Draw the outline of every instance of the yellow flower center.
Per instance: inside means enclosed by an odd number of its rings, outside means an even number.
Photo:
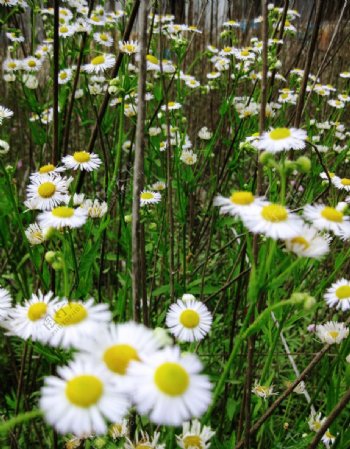
[[[154,56],[150,54],[148,54],[146,58],[148,61],[154,64],[158,64],[158,59]]]
[[[185,449],[192,448],[190,449],[195,448],[201,449],[203,448],[200,436],[196,435],[188,435],[190,436],[186,436],[183,440],[184,447]]]
[[[55,167],[53,164],[49,164],[45,165],[39,168],[39,172],[40,174],[44,174],[52,171],[56,168]]]
[[[27,314],[28,318],[32,321],[36,321],[40,319],[46,314],[47,310],[47,304],[43,302],[37,302],[39,303],[32,304],[29,308]]]
[[[182,312],[180,316],[180,322],[183,326],[187,328],[192,329],[197,327],[200,321],[200,317],[198,313],[195,311],[191,309],[187,309]]]
[[[66,72],[63,72],[59,75],[60,79],[65,80],[68,76]]]
[[[91,158],[90,153],[83,151],[78,151],[73,154],[73,158],[79,163],[84,163],[89,162]]]
[[[17,67],[17,64],[14,62],[9,62],[8,65],[9,68],[13,68],[12,69]]]
[[[143,200],[150,200],[154,198],[154,194],[150,192],[142,192],[140,198]]]
[[[75,405],[80,407],[87,408],[97,403],[101,397],[103,393],[103,384],[99,378],[95,376],[91,375],[81,375],[72,379],[67,382],[65,392],[68,399],[71,403]]]
[[[88,316],[86,308],[82,304],[71,302],[62,307],[55,312],[54,318],[55,322],[63,326],[67,326],[71,325],[76,324],[86,319],[87,315]]]
[[[53,196],[56,190],[56,187],[54,183],[50,182],[43,182],[38,188],[38,194],[43,198],[49,198]]]
[[[105,63],[105,59],[104,55],[99,55],[92,59],[91,64],[96,65],[100,65]]]
[[[310,247],[310,246],[309,242],[303,237],[302,236],[298,236],[291,239],[291,241],[292,244],[295,244],[303,246],[305,250],[306,249]]]
[[[28,66],[32,68],[36,67],[37,63],[36,65],[36,61],[32,60],[31,60],[29,61],[28,62]]]
[[[343,214],[342,212],[335,209],[336,208],[326,206],[322,211],[321,214],[321,216],[327,220],[335,222],[340,223],[343,221]]]
[[[344,285],[336,289],[335,293],[338,299],[340,300],[345,299],[349,299],[350,297],[350,285]]]
[[[226,47],[222,50],[227,53],[231,52],[232,48],[230,47]]]
[[[234,192],[230,197],[230,201],[234,204],[243,205],[248,205],[254,202],[254,197],[252,193],[250,192],[240,191],[236,191],[238,192]]]
[[[282,99],[287,99],[289,97],[289,93],[283,93],[281,96]]]
[[[172,102],[168,102],[168,107],[174,107],[176,103],[171,101]]]
[[[341,184],[345,186],[350,186],[350,179],[348,178],[344,178],[342,179],[341,180]]]
[[[131,44],[126,44],[125,43],[124,48],[127,52],[134,52],[135,50],[135,46]]]
[[[334,339],[335,339],[339,336],[339,332],[337,331],[329,331],[328,334]]]
[[[99,22],[101,21],[99,17],[95,15],[91,17],[91,20],[98,23]]]
[[[125,375],[128,367],[131,360],[140,360],[137,351],[131,346],[127,344],[117,344],[110,347],[104,352],[103,359],[106,364],[110,370],[121,375]]]
[[[58,206],[60,207],[53,208],[51,212],[55,217],[62,218],[69,218],[73,216],[74,214],[74,208],[71,208],[67,206]]]
[[[61,26],[59,29],[59,32],[65,34],[63,33],[67,33],[69,30],[68,31],[68,27],[64,26]]]
[[[182,366],[177,363],[171,362],[165,362],[158,367],[155,372],[154,376],[154,380],[156,385],[162,393],[173,397],[182,395],[187,390],[189,386],[190,380],[189,376],[187,372]]]
[[[291,136],[291,131],[287,128],[276,128],[269,133],[269,137],[273,140],[280,140],[285,139]]]
[[[153,449],[152,446],[151,446],[146,443],[144,444],[145,443],[141,443],[137,445],[136,448],[137,449]]]
[[[270,204],[268,205],[263,207],[261,213],[262,217],[266,220],[270,222],[276,223],[279,222],[286,221],[288,217],[288,213],[286,209],[283,206],[275,204]]]
[[[248,50],[242,50],[241,52],[241,56],[248,56],[250,54]]]
[[[100,39],[105,42],[108,41],[108,35],[104,34],[106,33],[101,33],[100,35]]]

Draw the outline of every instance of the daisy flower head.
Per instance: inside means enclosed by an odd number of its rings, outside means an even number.
[[[187,165],[194,165],[197,161],[198,158],[196,154],[191,150],[183,149],[180,158],[181,161]]]
[[[108,69],[114,66],[116,60],[114,55],[110,54],[103,54],[96,56],[92,59],[90,63],[83,66],[83,70],[88,73],[98,73],[103,72]]]
[[[107,304],[94,304],[93,297],[85,302],[81,301],[73,301],[67,302],[66,300],[62,301],[51,316],[50,322],[47,323],[50,331],[48,342],[51,346],[65,348],[78,347],[81,341],[101,332],[101,330],[109,324],[111,320],[111,314],[108,308]]]
[[[349,329],[345,325],[344,323],[334,321],[330,321],[325,324],[316,326],[316,333],[318,337],[323,343],[330,344],[340,344],[344,339],[348,337],[349,333]]]
[[[171,305],[166,317],[166,324],[172,334],[181,342],[185,341],[189,342],[202,340],[210,330],[212,322],[212,315],[203,303],[194,299],[185,301],[179,299],[176,303]]]
[[[129,41],[119,41],[119,50],[123,53],[127,53],[125,54],[131,55],[139,52],[139,45],[137,41],[131,41],[133,40]]]
[[[252,207],[261,205],[265,202],[261,198],[257,198],[249,191],[234,191],[229,198],[224,197],[220,195],[216,196],[212,205],[220,207],[220,214],[229,214],[233,216],[241,216],[245,214]]]
[[[321,413],[317,413],[314,411],[313,411],[310,416],[308,420],[308,424],[311,431],[318,432],[322,425],[326,419],[326,417],[322,418],[322,414]]]
[[[154,432],[153,437],[150,437],[145,431],[144,433],[141,429],[141,434],[139,435],[137,431],[135,437],[135,443],[133,443],[128,437],[123,447],[123,449],[165,449],[165,444],[159,444],[159,440],[160,434],[159,432]]]
[[[346,178],[341,178],[337,176],[333,176],[331,179],[332,184],[338,189],[340,190],[344,190],[348,192],[350,192],[350,179],[345,177]]]
[[[50,163],[49,163],[42,166],[35,172],[30,175],[30,179],[37,178],[45,177],[48,175],[53,175],[61,172],[65,170],[65,167],[57,167],[54,165]]]
[[[31,72],[35,71],[35,72],[39,71],[42,66],[42,61],[39,59],[33,56],[29,56],[23,60],[21,66],[22,70],[26,71],[27,72]]]
[[[25,230],[25,234],[30,244],[34,246],[43,243],[46,239],[46,232],[36,223],[34,223],[29,225],[27,229]]]
[[[0,125],[1,125],[4,119],[7,119],[13,116],[13,111],[5,107],[0,105]]]
[[[311,222],[314,227],[320,230],[325,230],[332,231],[336,235],[340,237],[346,238],[346,236],[350,236],[350,226],[349,217],[344,215],[344,213],[336,208],[319,204],[321,205],[306,205],[304,208],[304,212],[303,214],[306,219]]]
[[[263,150],[271,153],[275,153],[287,150],[300,150],[305,148],[307,136],[306,131],[300,129],[292,128],[276,128],[272,129],[268,132],[263,133],[261,137],[255,143],[255,147],[259,149],[259,150]]]
[[[322,437],[321,441],[322,441],[327,449],[329,449],[334,443],[336,439],[336,436],[331,433],[329,429],[328,429]]]
[[[181,435],[177,435],[176,438],[178,445],[183,449],[208,449],[210,446],[210,439],[216,434],[210,427],[206,426],[201,427],[201,423],[196,419],[191,422],[187,422],[183,423]]]
[[[64,23],[59,28],[59,37],[64,39],[73,36],[76,31],[76,30],[75,26]]]
[[[261,398],[266,399],[271,396],[277,394],[277,392],[274,392],[274,387],[273,385],[269,386],[266,386],[259,384],[257,380],[256,381],[255,379],[254,386],[252,389],[252,393]]]
[[[311,227],[304,225],[301,229],[300,235],[296,236],[291,239],[285,241],[286,249],[296,254],[297,256],[302,257],[318,258],[322,257],[329,252],[329,248],[330,238],[329,236],[320,235],[318,231]]]
[[[113,40],[112,36],[108,33],[104,32],[97,32],[93,34],[93,36],[94,40],[101,45],[108,47],[111,47],[113,44]]]
[[[62,161],[66,168],[75,170],[79,169],[81,170],[92,171],[98,169],[102,162],[100,158],[94,153],[90,153],[85,151],[77,151],[72,155],[68,155],[62,158]]]
[[[113,440],[117,439],[118,438],[126,437],[130,434],[129,433],[128,419],[124,419],[119,422],[116,422],[109,427],[108,433]]]
[[[166,104],[168,105],[162,105],[161,108],[162,111],[166,111],[168,109],[170,111],[174,110],[181,109],[181,104],[176,102],[171,101]]]
[[[140,203],[141,207],[146,205],[159,203],[161,200],[161,195],[159,192],[155,191],[154,191],[145,190],[141,192],[140,197]]]
[[[3,70],[6,72],[13,72],[17,71],[21,69],[21,61],[16,59],[8,58],[3,62]]]
[[[245,225],[251,232],[263,234],[275,240],[280,239],[286,240],[287,239],[291,239],[300,235],[301,230],[303,223],[302,219],[297,215],[292,213],[285,207],[279,204],[265,203],[266,204],[249,209],[246,214],[242,215],[242,219]]]
[[[12,300],[9,292],[5,289],[4,288],[0,288],[0,322],[6,320],[12,307],[11,302],[12,304]]]
[[[126,415],[129,405],[128,400],[117,385],[113,377],[103,366],[86,359],[76,359],[67,365],[57,369],[58,376],[50,376],[45,378],[44,385],[41,390],[40,407],[44,413],[46,421],[50,424],[61,434],[72,433],[78,437],[94,434],[105,434],[107,430],[106,420],[113,422],[121,420]]]
[[[43,210],[50,210],[65,201],[68,194],[68,188],[72,179],[63,178],[59,175],[52,175],[48,174],[44,176],[32,178],[31,183],[27,188],[27,199],[36,209]]]
[[[135,360],[138,361],[143,358],[151,357],[153,353],[159,349],[159,344],[152,331],[143,325],[132,322],[128,322],[119,325],[111,324],[97,334],[79,342],[78,344],[81,354],[93,359],[98,363],[104,364],[109,371],[120,378],[124,378],[131,361]]]
[[[331,287],[325,292],[324,298],[327,304],[331,307],[335,307],[340,310],[345,311],[350,309],[350,281],[344,278],[342,278],[331,285]]]
[[[81,205],[82,207],[87,210],[88,214],[89,217],[94,218],[100,218],[104,216],[107,213],[108,207],[107,203],[102,201],[102,202],[96,199],[94,201],[90,199],[86,199]]]
[[[181,355],[179,347],[169,347],[155,353],[150,357],[145,358],[141,361],[132,361],[127,372],[127,376],[133,401],[140,414],[149,414],[150,420],[157,424],[178,426],[194,417],[199,417],[207,410],[211,400],[211,385],[207,376],[202,374],[202,364],[196,355],[192,354]]]
[[[64,69],[59,72],[58,77],[58,83],[62,85],[65,84],[67,84],[72,78],[72,70],[68,68],[69,69]]]
[[[54,297],[54,293],[50,291],[44,295],[40,290],[37,294],[32,294],[31,298],[25,301],[23,305],[17,304],[10,314],[10,319],[8,328],[11,335],[15,335],[25,340],[30,338],[34,341],[46,342],[50,331],[50,329],[47,325],[47,321],[54,312],[55,308],[59,303],[59,299]]]
[[[73,228],[77,228],[83,226],[87,220],[88,216],[88,212],[84,209],[80,207],[74,208],[67,206],[57,206],[51,210],[42,212],[38,217],[38,221],[39,225],[43,228],[47,228],[51,227],[53,228],[60,229],[66,227]]]

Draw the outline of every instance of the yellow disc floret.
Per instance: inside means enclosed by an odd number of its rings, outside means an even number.
[[[82,321],[85,320],[88,314],[86,309],[81,303],[71,302],[57,310],[54,316],[54,319],[56,323],[62,326],[67,326],[77,324]]]
[[[105,57],[103,55],[99,55],[92,59],[91,64],[96,65],[103,65],[101,64],[105,63]]]
[[[38,194],[43,198],[48,198],[52,197],[55,193],[56,191],[56,187],[54,183],[50,182],[43,182],[38,188]]]
[[[350,297],[350,285],[343,285],[336,289],[335,293],[338,299],[340,300],[345,299],[349,299]]]
[[[327,206],[322,210],[321,214],[323,218],[330,221],[340,223],[343,221],[343,213],[340,211],[339,211],[332,207]]]
[[[254,196],[251,192],[241,191],[236,191],[238,192],[234,192],[230,197],[230,201],[234,204],[243,205],[248,205],[254,202]]]
[[[75,405],[80,407],[87,408],[97,403],[101,397],[103,393],[103,384],[99,378],[95,376],[91,375],[81,375],[72,379],[67,382],[65,392],[68,399],[71,403]]]
[[[60,206],[55,208],[51,210],[52,215],[53,215],[58,218],[71,218],[74,214],[74,208],[73,208],[66,206]]]
[[[127,344],[117,344],[110,347],[104,352],[103,359],[106,364],[110,370],[121,375],[125,375],[128,367],[131,360],[139,360],[138,354],[136,350],[131,346]]]
[[[270,222],[276,223],[286,221],[288,217],[288,213],[286,209],[282,206],[277,204],[270,204],[268,205],[263,207],[261,213],[262,217],[266,220]]]
[[[154,376],[154,380],[156,385],[162,393],[173,397],[181,395],[185,393],[189,386],[190,381],[189,376],[187,372],[180,364],[171,362],[165,362],[158,367],[155,372]]]
[[[89,153],[85,151],[78,151],[73,154],[73,158],[79,163],[85,163],[90,161],[91,157],[90,153]]]
[[[39,168],[39,172],[40,174],[44,174],[52,171],[56,168],[55,167],[53,164],[47,164]]]
[[[291,131],[287,128],[276,128],[269,133],[269,137],[273,140],[278,140],[285,139],[291,136]]]
[[[140,196],[141,199],[144,200],[150,200],[154,198],[154,194],[150,192],[142,192]]]
[[[182,312],[180,316],[180,323],[186,328],[192,329],[197,327],[200,321],[200,317],[198,313],[194,310],[190,309],[187,309]]]
[[[184,448],[187,449],[192,449],[194,448],[199,449],[203,449],[203,447],[200,436],[196,435],[187,435],[183,440]]]
[[[39,303],[32,304],[29,308],[27,314],[28,318],[32,321],[36,321],[42,318],[47,312],[47,304],[43,302],[37,302]]]

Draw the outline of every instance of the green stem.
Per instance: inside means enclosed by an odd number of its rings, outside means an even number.
[[[40,409],[36,409],[16,416],[0,424],[0,434],[6,433],[10,430],[17,425],[31,420],[35,418],[40,417],[44,414],[43,413]]]

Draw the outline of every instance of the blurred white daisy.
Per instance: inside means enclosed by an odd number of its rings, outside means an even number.
[[[44,385],[41,390],[41,395],[39,404],[44,413],[45,420],[54,427],[61,434],[72,433],[78,437],[94,434],[105,434],[107,430],[106,420],[113,422],[121,420],[126,415],[129,405],[128,399],[120,390],[113,377],[103,365],[97,364],[93,361],[76,359],[65,366],[57,368],[58,376],[50,376],[45,378]]]
[[[76,29],[74,25],[70,25],[66,23],[62,25],[61,25],[58,30],[59,32],[59,37],[64,39],[73,36],[76,31]]]
[[[162,111],[166,111],[168,109],[169,111],[174,110],[180,109],[182,107],[181,104],[176,102],[171,101],[166,104],[168,105],[162,105],[161,108]]]
[[[244,215],[250,208],[264,204],[264,201],[260,198],[255,198],[251,192],[247,191],[234,191],[229,198],[224,197],[219,195],[214,198],[213,206],[220,206],[220,214],[229,214],[233,216],[237,215],[240,216]]]
[[[29,72],[36,71],[34,72],[39,71],[42,66],[42,61],[39,59],[33,56],[29,56],[22,61],[21,66],[22,70]]]
[[[72,155],[68,155],[62,158],[62,161],[66,168],[75,170],[79,169],[81,170],[92,171],[98,169],[102,162],[100,158],[94,153],[90,153],[85,151],[77,151]]]
[[[123,41],[125,42],[119,41],[119,50],[123,53],[125,53],[129,55],[137,53],[139,50],[139,45],[137,41]]]
[[[25,234],[28,240],[31,245],[37,245],[43,243],[46,239],[46,237],[44,231],[37,223],[34,223],[29,225],[27,229],[25,230]]]
[[[344,278],[342,278],[331,285],[327,290],[324,296],[327,304],[331,307],[335,307],[340,310],[345,311],[350,309],[350,281]]]
[[[72,70],[68,68],[67,69],[63,69],[59,72],[58,77],[58,83],[62,85],[68,83],[72,78]]]
[[[180,342],[185,341],[198,341],[204,338],[210,330],[212,322],[212,316],[208,309],[202,302],[194,300],[189,300],[185,301],[178,299],[176,303],[171,305],[166,317],[166,324],[170,331]]]
[[[76,208],[65,206],[59,206],[54,208],[50,211],[45,211],[38,215],[38,221],[39,225],[43,228],[47,228],[51,227],[59,229],[64,228],[62,227],[77,228],[83,226],[87,220],[88,214],[86,210],[80,207]]]
[[[341,190],[344,190],[348,192],[350,191],[350,179],[348,178],[341,178],[337,176],[333,176],[331,179],[333,185],[337,188]]]
[[[308,424],[311,431],[318,432],[324,422],[326,418],[322,418],[322,414],[321,413],[317,413],[314,411],[313,411],[310,416],[308,420]]]
[[[39,177],[39,178],[47,176],[49,174],[51,175],[59,173],[65,170],[65,168],[63,167],[57,167],[54,165],[50,163],[49,163],[40,167],[37,172],[35,172],[30,175],[30,179],[36,178]]]
[[[200,423],[196,418],[191,422],[187,422],[183,423],[182,429],[182,433],[176,436],[177,444],[183,449],[208,449],[210,446],[210,439],[216,434],[210,427],[203,425],[203,428]]]
[[[326,235],[320,235],[318,231],[311,227],[304,225],[300,231],[300,235],[297,236],[285,241],[286,249],[296,254],[297,256],[302,257],[319,258],[323,256],[329,252],[330,237]]]
[[[183,162],[187,165],[194,165],[197,161],[198,157],[197,156],[192,150],[188,150],[184,149],[181,154],[180,159]]]
[[[108,69],[114,66],[116,60],[114,55],[110,54],[102,54],[93,58],[90,63],[85,65],[82,67],[83,71],[84,71],[88,73],[98,73],[103,72]]]
[[[345,237],[350,234],[350,226],[349,217],[344,215],[344,213],[336,208],[330,206],[320,205],[306,205],[304,208],[304,217],[311,222],[314,227],[320,230],[327,230],[331,231],[336,235],[341,237]]]
[[[332,344],[340,344],[344,339],[348,337],[349,333],[349,329],[345,325],[344,323],[332,321],[330,321],[325,324],[316,326],[316,333],[319,338],[323,343]]]
[[[324,444],[327,449],[329,449],[334,443],[336,439],[336,436],[331,433],[329,429],[328,429],[322,437],[321,440]]]
[[[0,105],[0,124],[2,124],[3,120],[12,117],[14,113],[13,112],[13,111],[5,107]]]
[[[128,421],[127,419],[123,419],[122,421],[116,422],[109,427],[108,432],[112,439],[114,439],[114,440],[118,438],[127,437],[129,434],[129,430]]]
[[[181,355],[178,347],[168,347],[139,362],[135,361],[131,362],[127,373],[127,377],[132,398],[140,414],[149,414],[150,420],[157,424],[178,426],[191,418],[200,416],[207,410],[211,400],[211,385],[206,375],[200,374],[202,370],[202,364],[196,355],[192,354]]]
[[[88,214],[89,217],[94,218],[100,218],[104,216],[107,212],[108,208],[107,203],[102,201],[102,202],[96,199],[95,200],[87,199],[86,198],[80,206],[87,210]]]
[[[275,153],[280,152],[286,150],[300,150],[305,148],[307,136],[306,131],[300,129],[290,128],[276,128],[264,133],[253,145],[260,150],[263,150],[271,153]]]
[[[113,44],[113,39],[111,35],[109,33],[105,32],[97,32],[93,34],[93,36],[94,40],[101,45],[108,47],[111,47]]]
[[[59,175],[52,175],[48,174],[40,177],[33,177],[27,188],[27,199],[35,209],[44,210],[50,210],[65,201],[68,194],[68,189],[73,178],[63,178]]]
[[[256,379],[254,385],[252,389],[252,393],[264,399],[266,399],[271,396],[274,395],[278,394],[278,393],[274,391],[274,386],[272,385],[270,386],[260,385]]]
[[[12,304],[11,306],[12,300],[10,294],[6,289],[2,288],[0,288],[0,322],[4,321],[7,318],[12,307]]]
[[[161,194],[158,192],[151,191],[147,190],[145,190],[141,192],[140,197],[140,205],[143,206],[150,204],[154,204],[160,202],[161,200]]]

